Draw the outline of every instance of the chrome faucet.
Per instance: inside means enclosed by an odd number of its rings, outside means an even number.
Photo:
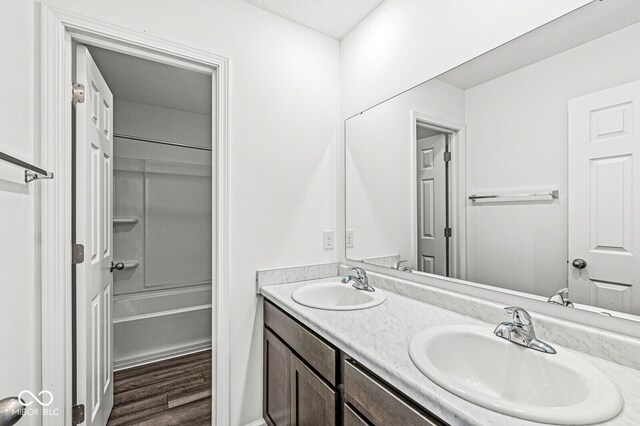
[[[348,271],[354,271],[356,275],[348,275],[341,279],[341,283],[347,284],[353,280],[352,286],[357,289],[372,292],[376,290],[373,287],[369,285],[367,275],[365,270],[361,268],[357,267],[351,267]]]
[[[531,318],[527,311],[519,307],[508,307],[504,309],[509,313],[513,315],[513,322],[502,322],[495,328],[494,333],[497,336],[525,347],[549,354],[555,354],[556,350],[548,344],[536,338]]]
[[[397,262],[390,268],[397,270],[407,272],[412,272],[412,269],[407,265],[402,265],[407,263],[407,260],[401,260]]]
[[[574,304],[570,301],[569,296],[569,288],[563,288],[558,290],[555,294],[548,299],[548,302],[560,305],[567,307],[574,307]]]

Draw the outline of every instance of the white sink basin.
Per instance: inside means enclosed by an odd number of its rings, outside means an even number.
[[[387,299],[385,294],[382,290],[377,289],[373,292],[355,289],[351,284],[344,284],[335,279],[331,281],[315,283],[306,285],[295,290],[291,296],[294,301],[298,303],[309,307],[328,310],[354,310],[370,308],[381,304]]]
[[[464,399],[491,410],[522,419],[553,424],[574,425],[592,424],[608,420],[619,414],[623,403],[619,392],[612,382],[599,370],[581,358],[561,348],[555,347],[557,354],[547,354],[520,346],[494,335],[492,328],[477,326],[441,326],[427,329],[417,334],[410,343],[410,357],[419,370],[435,383]]]

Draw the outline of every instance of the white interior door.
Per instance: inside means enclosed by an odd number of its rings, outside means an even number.
[[[85,261],[76,267],[76,315],[75,319],[77,350],[77,402],[85,405],[85,425],[106,425],[113,405],[112,332],[112,274],[110,268],[112,258],[113,202],[113,138],[112,134],[113,114],[113,95],[85,46],[78,46],[76,50],[76,81],[85,86],[85,101],[75,105],[76,123],[76,202],[76,242],[85,245]]]
[[[418,238],[417,269],[424,272],[441,275],[446,275],[446,239],[444,235],[444,230],[446,226],[446,168],[444,157],[446,146],[446,135],[442,134],[417,140],[417,188],[418,210],[417,214],[418,222]]]
[[[626,313],[640,314],[640,138],[638,134],[640,123],[640,82],[635,82],[574,99],[569,101],[569,214],[569,250],[568,279],[571,297],[574,301]],[[586,266],[581,269],[573,266],[574,259],[586,260]]]

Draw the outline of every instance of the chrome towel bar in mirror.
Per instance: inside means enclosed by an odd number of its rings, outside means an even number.
[[[545,193],[536,193],[514,194],[503,194],[481,195],[472,195],[468,197],[472,202],[476,202],[482,200],[493,200],[498,199],[503,200],[526,201],[532,198],[557,199],[559,196],[559,190],[552,190],[551,192]]]
[[[27,169],[25,172],[25,183],[28,183],[34,180],[43,179],[53,179],[54,176],[53,173],[45,171],[45,170],[26,162],[2,152],[0,152],[0,160],[2,160],[17,166]]]

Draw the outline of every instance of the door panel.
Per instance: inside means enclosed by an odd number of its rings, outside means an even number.
[[[640,120],[640,82],[635,82],[581,97],[569,101],[569,282],[572,300],[578,302],[627,313],[640,314],[640,228],[640,139],[636,128]],[[575,269],[571,262],[577,258],[583,258],[588,263],[584,269]]]
[[[76,131],[75,150],[76,155],[75,176],[76,242],[85,245],[85,261],[76,267],[76,339],[77,403],[85,405],[85,425],[106,425],[113,403],[112,358],[112,276],[111,272],[113,216],[112,212],[113,182],[112,158],[113,146],[112,136],[113,96],[85,46],[78,46],[76,50],[76,80],[87,89],[84,103],[75,104]]]
[[[444,229],[446,225],[446,166],[444,160],[444,155],[446,148],[446,135],[442,134],[417,140],[417,166],[418,210],[417,214],[418,220],[418,238],[417,269],[421,271],[441,275],[446,275],[446,239],[444,235]]]

